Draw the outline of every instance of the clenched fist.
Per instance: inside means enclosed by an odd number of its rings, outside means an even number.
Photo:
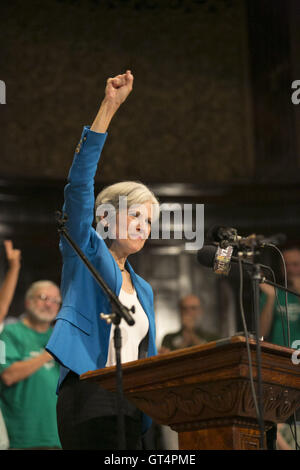
[[[133,82],[134,78],[130,70],[127,70],[126,73],[108,79],[106,85],[105,91],[105,95],[95,119],[91,126],[91,130],[97,132],[103,133],[106,132],[112,118],[118,109],[120,105],[124,102],[132,90],[133,86]]]
[[[118,108],[126,99],[132,90],[133,86],[133,82],[134,78],[129,69],[125,73],[109,79],[108,78],[105,90],[105,99],[111,103],[115,104]]]

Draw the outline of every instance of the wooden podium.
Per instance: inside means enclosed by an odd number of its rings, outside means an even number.
[[[240,335],[230,338],[161,355],[123,364],[123,385],[124,395],[157,423],[167,425],[179,433],[179,450],[259,449],[259,430],[250,386],[248,358],[245,338]],[[269,429],[273,423],[285,422],[300,405],[300,365],[293,365],[292,354],[294,350],[268,343],[261,342],[261,363],[263,395],[263,407],[265,430]],[[115,366],[88,372],[81,376],[82,380],[96,381],[99,385],[111,391],[116,391]],[[256,344],[254,340],[250,340],[253,374],[256,388]]]

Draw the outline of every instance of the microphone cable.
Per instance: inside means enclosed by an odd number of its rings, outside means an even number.
[[[283,328],[284,341],[286,346],[290,348],[290,327],[288,311],[288,301],[287,296],[288,294],[286,290],[285,293],[285,306],[286,314],[287,330],[287,334],[288,338],[286,343],[284,330]],[[277,246],[273,244],[269,244],[268,246],[276,250],[279,254],[281,258],[283,266],[284,272],[284,286],[287,290],[287,274],[285,261],[283,255],[281,251]],[[278,304],[280,305],[280,309],[281,311],[281,306],[277,298]]]
[[[243,272],[242,261],[240,257],[238,257],[239,273],[240,284],[239,287],[239,298],[240,308],[246,342],[247,351],[249,366],[250,384],[256,413],[258,422],[262,421],[261,420],[260,414],[257,401],[254,383],[252,367],[252,361],[250,348],[248,331],[246,322],[244,309],[243,302]]]
[[[260,446],[262,450],[264,447],[264,423],[262,413],[261,406],[258,405],[254,382],[252,367],[252,361],[249,341],[249,337],[247,327],[243,303],[243,269],[242,260],[240,256],[238,256],[239,275],[240,281],[239,296],[239,300],[240,308],[244,330],[246,340],[247,352],[248,356],[249,368],[250,383],[254,405],[255,407],[257,419],[261,431],[260,442]],[[261,268],[264,268],[271,272],[273,278],[273,282],[276,283],[275,273],[270,266],[260,265]],[[276,288],[275,290],[276,298],[279,305],[279,301]],[[258,388],[261,389],[261,383]],[[258,363],[256,367],[260,367]],[[259,338],[256,339],[259,341]]]
[[[296,411],[294,411],[293,416],[293,421],[294,431],[293,433],[292,425],[293,424],[289,423],[290,430],[294,441],[296,450],[300,450],[300,445],[298,444],[297,431],[297,426]],[[276,245],[271,244],[267,245],[274,249],[278,252],[282,261],[284,272],[284,285],[287,290],[287,275],[286,264],[284,258],[284,257],[281,251]],[[290,342],[290,328],[288,310],[288,306],[287,291],[285,291],[285,306],[286,314],[287,328],[288,340],[287,345],[289,348],[291,347]],[[277,289],[275,289],[277,301],[281,313],[281,317],[283,317],[280,303],[277,294]],[[283,319],[282,322],[284,341],[286,345],[284,328]],[[276,283],[275,279],[274,282]]]

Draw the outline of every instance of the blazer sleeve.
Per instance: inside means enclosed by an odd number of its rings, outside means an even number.
[[[97,133],[90,130],[89,126],[85,126],[82,133],[81,138],[76,148],[73,162],[68,175],[68,182],[64,190],[64,198],[63,213],[67,215],[66,227],[70,236],[79,247],[83,250],[87,248],[90,240],[93,220],[94,220],[94,180],[99,160],[108,133]],[[60,246],[63,255],[70,256],[76,255],[74,251],[63,237],[61,237]]]

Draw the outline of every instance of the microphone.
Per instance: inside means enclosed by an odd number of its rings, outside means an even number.
[[[221,248],[219,245],[218,247],[210,245],[205,245],[202,249],[197,251],[197,258],[198,262],[202,265],[213,269],[218,274],[223,274],[228,275],[231,267],[231,263],[233,248],[230,244],[227,248]]]
[[[230,246],[225,249],[211,245],[204,245],[202,249],[198,250],[197,255],[197,259],[199,263],[204,266],[209,268],[213,268],[214,272],[218,274],[228,275],[231,269],[232,265],[238,263],[240,257],[232,256],[233,251],[233,247]],[[242,259],[242,264],[244,268],[251,268],[255,264],[248,260]],[[269,269],[267,266],[261,265],[262,268]]]
[[[254,245],[259,247],[263,247],[271,245],[283,245],[286,241],[287,238],[285,234],[281,233],[276,234],[266,237],[263,235],[252,234],[246,237],[238,235],[237,229],[218,225],[213,225],[208,231],[205,239],[209,242],[215,242],[219,244],[223,248],[225,248],[229,245],[240,246],[245,246],[252,247],[254,243]]]

